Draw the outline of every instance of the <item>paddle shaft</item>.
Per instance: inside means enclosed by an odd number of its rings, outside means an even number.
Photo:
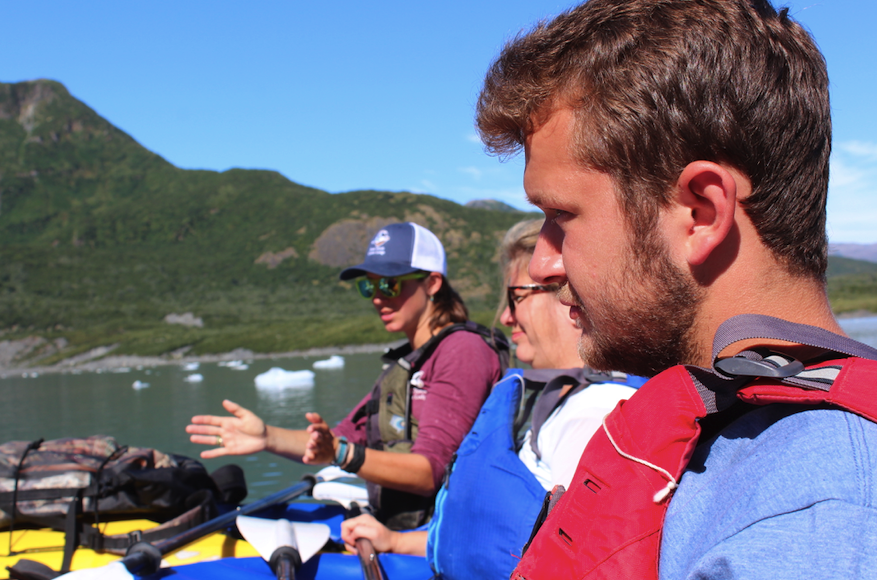
[[[144,576],[155,572],[160,565],[161,556],[188,544],[202,537],[231,525],[239,515],[246,515],[277,504],[287,502],[312,490],[316,480],[311,476],[305,480],[260,500],[248,504],[179,534],[171,538],[157,542],[153,545],[143,542],[136,544],[130,548],[128,554],[121,561],[132,574]]]
[[[361,564],[365,580],[383,580],[383,577],[375,550],[371,541],[366,538],[358,538],[355,542],[359,559]]]
[[[276,580],[295,580],[295,573],[302,564],[302,559],[300,554],[297,549],[291,546],[280,546],[273,553],[269,561],[269,565],[275,573]]]
[[[280,561],[280,565],[278,567],[275,571],[277,580],[295,580],[295,568],[292,562],[289,559],[285,558]]]

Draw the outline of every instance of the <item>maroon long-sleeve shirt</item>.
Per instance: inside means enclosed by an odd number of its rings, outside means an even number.
[[[491,386],[502,377],[497,355],[479,335],[469,332],[456,332],[443,339],[431,356],[420,368],[422,388],[415,387],[412,392],[412,416],[418,420],[418,434],[411,451],[427,458],[431,466],[436,490],[441,484],[446,466],[473,424],[483,403],[489,394]],[[332,431],[337,436],[343,436],[353,443],[366,444],[366,417],[361,417],[357,422],[352,419],[371,397],[369,392]]]

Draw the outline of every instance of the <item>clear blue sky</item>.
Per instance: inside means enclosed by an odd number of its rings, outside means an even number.
[[[333,192],[366,189],[423,192],[458,201],[492,197],[522,208],[527,206],[521,184],[522,160],[501,163],[485,154],[473,131],[473,108],[485,69],[509,36],[572,5],[560,0],[447,0],[443,2],[359,1],[314,2],[294,1],[54,1],[3,2],[4,31],[0,38],[0,81],[10,82],[40,78],[58,79],[74,95],[151,150],[180,167],[224,170],[233,167],[275,169],[294,181]],[[814,35],[826,57],[831,77],[835,135],[828,232],[833,242],[877,243],[877,76],[875,72],[877,4],[874,0],[796,0],[783,3]]]

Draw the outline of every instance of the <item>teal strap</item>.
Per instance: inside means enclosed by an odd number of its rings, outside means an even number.
[[[342,465],[345,461],[347,457],[348,449],[348,440],[343,436],[339,438],[339,444],[338,448],[334,462],[334,465],[338,466]]]

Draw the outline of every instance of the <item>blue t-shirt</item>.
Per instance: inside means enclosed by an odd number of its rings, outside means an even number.
[[[803,411],[796,405],[771,405],[752,411],[697,448],[667,511],[659,560],[661,580],[694,579],[760,579],[777,580],[877,578],[877,424],[840,410],[814,409]]]

